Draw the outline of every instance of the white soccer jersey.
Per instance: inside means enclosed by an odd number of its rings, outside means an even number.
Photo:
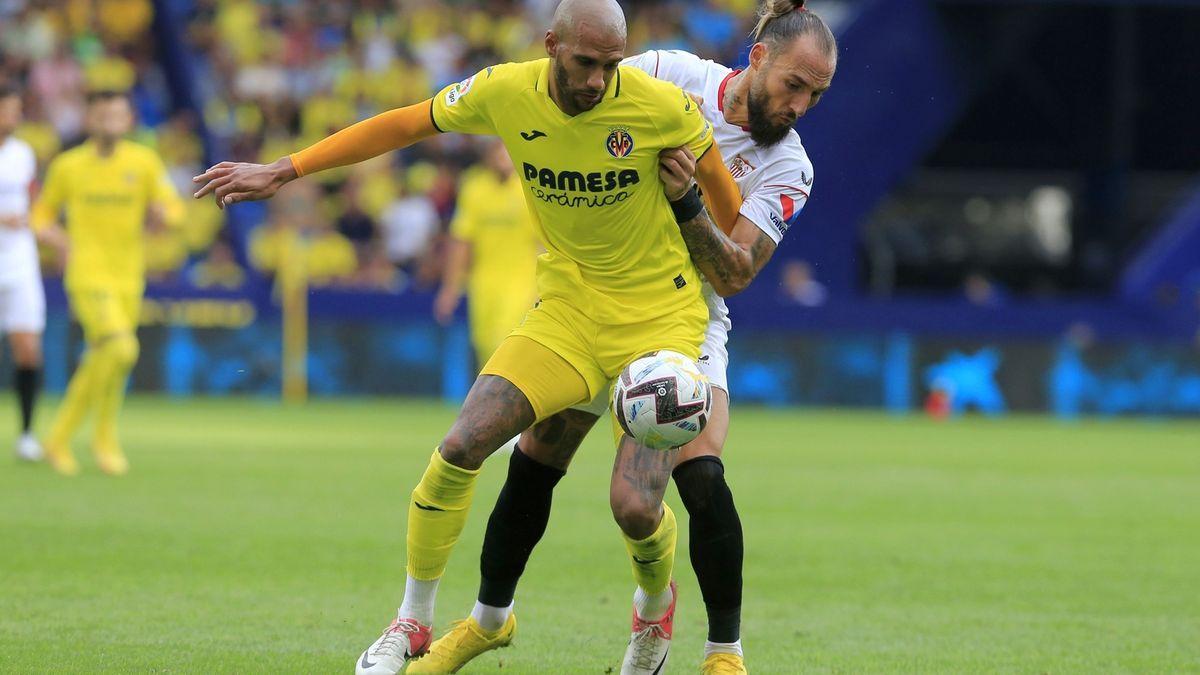
[[[36,176],[36,158],[30,146],[23,141],[10,136],[0,146],[0,216],[17,215],[27,219],[30,206],[30,188]],[[0,286],[38,275],[36,243],[32,231],[27,227],[12,229],[0,224]]]
[[[622,64],[635,67],[703,98],[701,111],[714,128],[715,140],[744,200],[739,212],[779,244],[786,232],[795,222],[808,199],[813,180],[813,167],[794,128],[779,144],[763,149],[754,143],[748,130],[726,122],[722,111],[726,83],[738,72],[710,60],[705,60],[687,52],[675,50],[652,50],[625,60]],[[727,360],[725,345],[730,325],[726,303],[706,282],[702,288],[710,310],[710,323],[700,366],[714,383],[727,391],[724,371]]]

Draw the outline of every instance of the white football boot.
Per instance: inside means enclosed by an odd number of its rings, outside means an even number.
[[[404,619],[397,617],[374,643],[363,652],[355,668],[356,675],[395,675],[403,669],[406,661],[420,657],[427,653],[432,639],[432,629],[412,619]]]
[[[21,460],[31,462],[38,462],[42,460],[44,455],[42,448],[36,437],[29,433],[24,433],[18,440],[16,446],[16,456]]]
[[[632,635],[622,663],[621,675],[659,675],[663,673],[668,658],[673,629],[673,617],[676,607],[677,591],[675,582],[671,581],[670,588],[672,597],[670,606],[664,616],[656,621],[646,621],[639,617],[635,607],[633,615]]]

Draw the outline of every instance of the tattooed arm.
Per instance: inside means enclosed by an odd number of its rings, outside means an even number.
[[[697,267],[720,296],[728,297],[745,289],[771,257],[776,247],[775,242],[749,219],[737,213],[735,207],[731,226],[719,227],[704,209],[690,220],[679,223],[681,234]],[[683,196],[690,187],[691,177],[695,174],[707,196],[714,194],[723,195],[728,192],[727,183],[733,183],[719,156],[710,151],[698,163],[686,147],[663,151],[660,156],[660,173],[668,199],[674,201]],[[709,207],[714,213],[729,214],[728,199],[723,197],[719,201],[710,197]]]
[[[771,257],[776,247],[775,242],[755,224],[744,216],[739,216],[732,235],[725,235],[708,217],[705,212],[701,212],[697,217],[680,225],[681,233],[692,257],[698,268],[720,296],[729,297],[745,289]]]

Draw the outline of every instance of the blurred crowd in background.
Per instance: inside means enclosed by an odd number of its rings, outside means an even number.
[[[17,135],[33,145],[43,172],[51,157],[85,139],[84,96],[95,89],[129,91],[140,119],[134,140],[154,147],[163,158],[181,194],[191,195],[191,177],[202,171],[208,158],[269,162],[368,116],[421,100],[490,64],[543,57],[542,36],[557,2],[546,0],[468,2],[420,0],[361,0],[354,2],[215,0],[176,2],[188,15],[186,40],[195,58],[195,100],[201,103],[203,121],[190,111],[173,112],[150,0],[0,0],[0,78],[23,88],[26,120]],[[327,172],[289,187],[245,237],[234,234],[212,202],[190,200],[184,227],[151,235],[146,249],[148,278],[159,283],[185,283],[204,288],[240,288],[249,274],[274,275],[289,231],[300,231],[311,284],[388,291],[434,286],[441,275],[442,251],[462,172],[478,160],[481,140],[451,134],[346,170]],[[700,2],[630,2],[630,54],[650,48],[685,49],[717,59],[736,60],[752,24],[755,0],[711,0]],[[60,262],[45,258],[44,274],[56,275]],[[208,157],[201,139],[202,122],[209,135]]]

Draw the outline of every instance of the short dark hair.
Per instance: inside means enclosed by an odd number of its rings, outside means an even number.
[[[128,92],[116,90],[94,90],[87,93],[86,97],[86,101],[89,106],[98,103],[106,102],[119,99],[127,102],[131,102]]]

